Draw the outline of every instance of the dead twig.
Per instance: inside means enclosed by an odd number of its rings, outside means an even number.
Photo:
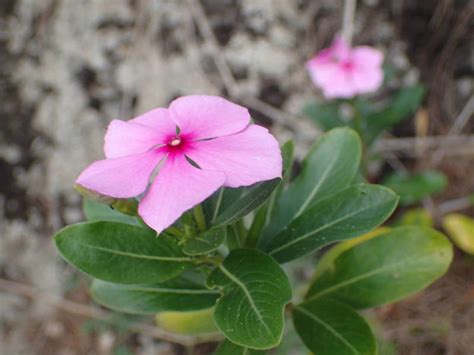
[[[472,116],[474,112],[474,95],[472,95],[456,119],[454,123],[451,127],[446,136],[457,136],[462,130]],[[432,159],[432,164],[437,165],[442,159],[446,153],[446,147],[442,145],[442,146],[437,149],[434,153]]]
[[[385,138],[378,141],[374,148],[375,151],[383,154],[387,152],[402,152],[412,156],[417,156],[417,151],[416,147],[423,147],[422,151],[437,149],[444,145],[446,155],[474,155],[474,135],[457,135],[455,136],[437,136],[398,138]]]
[[[351,46],[354,29],[354,23],[356,8],[357,0],[345,0],[344,4],[343,15],[342,32],[342,36],[347,43]]]
[[[472,199],[469,197],[462,197],[443,202],[438,205],[437,209],[440,215],[445,215],[449,213],[466,209],[472,206],[473,204]]]
[[[99,308],[86,305],[75,302],[47,293],[36,288],[25,284],[0,278],[0,289],[2,292],[11,293],[23,296],[35,301],[40,301],[53,307],[67,312],[89,318],[105,321],[110,321],[112,318],[112,313]],[[205,342],[218,341],[222,338],[216,335],[200,336],[195,337],[171,333],[144,323],[131,323],[127,325],[129,331],[142,334],[157,339],[186,346],[193,346]]]

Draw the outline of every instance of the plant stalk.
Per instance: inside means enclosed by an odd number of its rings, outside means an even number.
[[[201,205],[198,205],[194,207],[194,217],[199,230],[202,232],[206,231],[207,227],[205,218],[202,207]]]

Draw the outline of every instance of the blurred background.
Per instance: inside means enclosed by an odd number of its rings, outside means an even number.
[[[52,244],[53,233],[66,224],[82,221],[81,198],[71,187],[79,172],[92,161],[102,158],[103,137],[108,122],[115,118],[128,119],[153,108],[166,105],[175,97],[188,94],[210,94],[223,96],[250,108],[255,121],[270,128],[281,143],[290,138],[295,140],[299,159],[321,132],[302,112],[304,104],[322,98],[307,75],[303,64],[315,53],[328,46],[341,27],[343,0],[0,0],[0,354],[209,354],[214,345],[173,345],[170,336],[155,329],[150,318],[134,319],[110,313],[92,302],[87,292],[87,279],[61,261]],[[440,193],[422,203],[435,217],[441,213],[459,212],[473,218],[474,210],[467,197],[474,192],[474,98],[474,2],[457,0],[417,1],[359,0],[354,25],[354,45],[367,44],[383,50],[393,74],[385,88],[376,94],[382,99],[391,90],[418,83],[425,85],[426,93],[422,105],[410,119],[398,124],[378,146],[384,161],[380,169],[416,171],[435,169],[444,173],[450,184]],[[474,258],[459,251],[448,274],[425,291],[403,302],[379,308],[370,315],[381,339],[381,354],[469,355],[474,353]],[[305,354],[292,341],[278,354]]]

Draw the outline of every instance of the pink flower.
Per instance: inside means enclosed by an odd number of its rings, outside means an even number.
[[[383,58],[382,52],[371,47],[367,46],[359,46],[351,49],[341,37],[336,37],[331,47],[323,50],[305,64],[314,84],[321,88],[325,97],[329,99],[334,98],[350,98],[356,95],[376,91],[381,85],[383,81],[383,72],[382,68]]]
[[[158,108],[129,121],[113,120],[109,125],[105,138],[104,150],[106,159],[94,162],[81,173],[75,183],[100,194],[118,198],[131,198],[143,195],[139,203],[138,213],[148,225],[159,233],[171,225],[187,210],[200,203],[222,186],[231,187],[247,186],[260,181],[281,177],[282,167],[281,153],[277,142],[267,129],[257,125],[250,124],[250,116],[247,109],[219,97],[211,96],[186,96],[174,100],[168,109]],[[192,165],[189,160],[193,161],[199,168]]]

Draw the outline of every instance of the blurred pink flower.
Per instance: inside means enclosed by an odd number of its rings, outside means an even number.
[[[222,186],[233,187],[245,186],[281,176],[282,168],[281,154],[278,143],[268,130],[260,126],[251,124],[248,110],[219,97],[211,96],[186,96],[174,100],[168,109],[158,108],[129,121],[113,120],[109,125],[105,138],[104,150],[106,159],[95,162],[85,169],[76,180],[77,184],[101,194],[117,198],[131,198],[144,194],[139,203],[138,213],[148,225],[159,233],[171,225],[187,210],[201,202]],[[196,164],[191,165],[189,158]]]
[[[340,37],[336,37],[332,44],[329,48],[323,50],[306,63],[306,67],[315,85],[321,88],[325,97],[329,99],[336,98],[350,98],[356,95],[376,91],[381,85],[383,81],[383,72],[382,68],[383,58],[383,53],[377,49],[367,46],[360,46],[352,48]]]

